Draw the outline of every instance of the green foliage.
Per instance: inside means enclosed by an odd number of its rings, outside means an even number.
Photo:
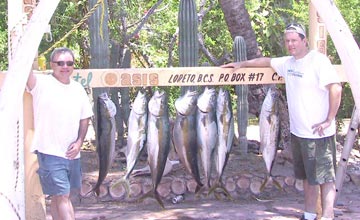
[[[336,0],[336,4],[349,27],[353,34],[354,38],[358,44],[359,46],[360,42],[360,25],[359,27],[360,19],[360,1],[356,0]],[[328,43],[327,47],[328,47],[327,53],[331,58],[333,63],[338,64],[342,63],[338,55],[334,44],[330,37],[328,39]]]
[[[281,1],[265,0],[263,1],[246,1],[246,6],[251,18],[252,26],[256,34],[259,48],[264,56],[281,56],[286,54],[286,49],[282,46],[284,45],[283,38],[283,31],[288,23],[295,22],[304,24],[306,26],[308,23],[308,4],[301,1]]]
[[[228,31],[226,31],[227,27],[225,20],[224,15],[219,4],[216,4],[213,9],[208,12],[204,17],[200,26],[199,25],[199,30],[204,36],[204,42],[207,48],[214,56],[218,58],[222,56],[225,52],[229,53],[231,51],[224,51],[224,48],[232,48],[232,43],[233,41]],[[209,62],[207,58],[200,52],[200,57],[199,64]]]
[[[0,11],[0,20],[4,22],[0,22],[0,57],[2,57],[2,59],[0,59],[0,70],[5,70],[7,69],[8,61],[8,50],[7,46],[8,42],[7,25],[8,18],[7,17],[7,1],[0,1]]]
[[[167,65],[168,50],[171,39],[177,28],[177,19],[178,1],[167,1],[161,4],[154,14],[153,13],[140,32],[135,34],[130,40],[131,49],[137,53],[147,56],[151,65],[157,67],[166,67]],[[137,0],[135,6],[132,0],[130,4],[121,5],[119,2],[113,5],[111,14],[112,14],[109,26],[111,32],[110,36],[115,40],[121,43],[123,42],[123,38],[126,34],[129,35],[135,31],[137,27],[147,14],[151,8],[157,1],[153,0],[147,1]],[[121,16],[125,16],[126,30],[124,28],[119,22]],[[134,62],[135,67],[147,67],[147,65],[143,66],[140,62]]]
[[[358,25],[360,22],[360,1],[356,0],[336,0],[336,4],[349,27],[353,34],[354,38],[359,46],[360,42],[360,26]],[[349,83],[346,83],[343,85],[342,98],[339,111],[337,115],[337,119],[350,118],[351,116],[354,105],[354,101]],[[327,46],[327,51],[328,55],[331,59],[334,64],[341,64],[341,61],[334,44],[330,37],[328,37]]]
[[[87,0],[79,0],[77,1],[60,1],[58,6],[51,20],[50,19],[51,31],[53,40],[49,43],[46,39],[46,34],[40,44],[39,49],[39,54],[43,53],[53,46],[54,44],[60,40],[82,19],[86,12]],[[88,42],[88,33],[86,25],[83,25],[61,42],[58,46],[66,46],[74,50],[76,58],[77,63],[76,64],[77,68],[88,68],[88,62],[83,62],[84,59],[81,48],[89,45],[84,45],[84,42]],[[51,51],[50,50],[45,56],[48,62]]]

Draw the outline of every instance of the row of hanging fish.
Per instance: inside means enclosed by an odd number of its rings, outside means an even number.
[[[147,149],[148,163],[154,189],[143,197],[152,196],[164,207],[157,190],[166,166],[170,149],[170,142],[172,141],[181,162],[189,174],[193,177],[197,184],[196,193],[202,192],[200,190],[209,189],[209,194],[220,188],[231,199],[230,195],[222,184],[221,178],[225,169],[233,143],[234,133],[234,121],[229,91],[221,87],[218,92],[213,88],[206,87],[200,95],[195,91],[188,91],[175,101],[176,116],[173,129],[170,129],[167,94],[163,91],[156,91],[149,101],[145,92],[139,90],[135,99],[129,116],[127,144],[126,149],[126,175],[115,184],[124,184],[129,192],[129,178],[143,150]],[[108,173],[114,158],[115,144],[115,125],[114,116],[116,111],[114,104],[106,95],[102,95],[98,98],[97,149],[99,156],[99,175],[97,183],[92,191],[99,193],[99,188]],[[271,170],[275,159],[278,140],[279,128],[276,91],[270,88],[262,107],[259,121],[260,131],[260,149],[264,159],[269,176],[263,185],[271,178]],[[216,172],[216,178],[211,187],[210,183],[211,175],[213,168]],[[202,175],[199,173],[202,166]],[[201,176],[205,178],[201,182]]]
[[[221,179],[224,169],[227,163],[233,142],[234,134],[234,122],[229,91],[225,90],[221,87],[217,95],[215,89],[206,87],[203,92],[199,97],[193,92],[188,92],[176,101],[175,106],[177,113],[173,132],[174,134],[174,144],[176,151],[180,157],[181,162],[184,164],[189,173],[191,173],[197,184],[196,192],[205,185],[205,189],[209,189],[209,193],[213,192],[216,188],[222,189],[230,198],[230,195],[222,184]],[[198,156],[199,154],[205,179],[204,184],[200,180],[200,176],[198,170]],[[216,175],[216,179],[213,186],[210,186],[210,182],[213,164],[215,164]],[[179,134],[183,134],[181,137]]]
[[[153,190],[142,197],[142,199],[149,196],[153,196],[163,208],[163,204],[158,194],[157,189],[163,175],[165,167],[168,162],[168,154],[170,150],[171,139],[181,162],[189,174],[193,177],[197,184],[196,192],[199,192],[204,185],[210,189],[210,179],[213,162],[218,176],[212,189],[219,188],[225,189],[221,184],[221,177],[227,162],[233,141],[234,133],[234,124],[229,91],[220,88],[217,96],[215,88],[205,88],[204,92],[199,96],[197,92],[193,91],[189,91],[175,101],[176,117],[172,131],[170,128],[168,107],[168,101],[166,93],[162,91],[156,91],[148,103],[145,93],[140,90],[135,98],[129,119],[129,128],[127,144],[127,155],[126,159],[127,163],[126,174],[115,184],[124,184],[128,190],[128,180],[143,149],[147,149],[148,162],[152,179],[153,186]],[[203,167],[205,182],[201,182],[200,168],[199,163]]]

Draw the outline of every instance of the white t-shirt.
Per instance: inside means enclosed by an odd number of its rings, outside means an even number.
[[[312,49],[306,56],[301,59],[296,60],[293,56],[289,56],[271,59],[271,65],[276,72],[285,79],[286,91],[290,120],[290,132],[299,137],[306,138],[321,138],[318,133],[313,134],[312,126],[317,123],[323,122],[327,118],[329,107],[329,91],[325,88],[328,84],[341,82],[340,81],[338,74],[328,58],[323,54]],[[329,128],[324,129],[325,137],[330,136],[335,134],[336,130],[335,119]]]
[[[89,118],[93,115],[92,108],[88,97],[83,87],[77,82],[71,79],[70,84],[63,84],[51,75],[42,75],[38,74],[36,77],[36,85],[30,92],[33,97],[34,119],[35,131],[31,151],[38,151],[45,154],[53,155],[65,158],[65,154],[70,144],[77,140],[80,122],[81,119]],[[76,157],[76,158],[80,158],[80,152]]]

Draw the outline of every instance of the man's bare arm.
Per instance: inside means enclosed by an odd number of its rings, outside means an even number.
[[[27,82],[27,87],[30,91],[35,87],[36,83],[36,77],[31,69]]]
[[[270,67],[271,62],[271,58],[267,57],[262,57],[258,58],[255,58],[255,59],[238,62],[229,63],[221,66],[221,67],[228,68],[236,68],[253,67]]]

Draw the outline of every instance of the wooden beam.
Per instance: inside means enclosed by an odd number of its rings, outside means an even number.
[[[178,67],[174,68],[140,68],[118,69],[75,69],[72,78],[79,82],[86,88],[109,87],[131,87],[154,86],[182,86],[197,85],[201,86],[214,85],[229,85],[252,84],[263,84],[284,83],[283,79],[277,75],[275,71],[271,68],[242,68],[238,69],[214,67]],[[342,66],[334,65],[342,81],[345,82],[346,78]],[[0,73],[0,89],[2,80],[6,74],[4,72]],[[45,71],[34,71],[38,73],[49,74],[51,70]]]

